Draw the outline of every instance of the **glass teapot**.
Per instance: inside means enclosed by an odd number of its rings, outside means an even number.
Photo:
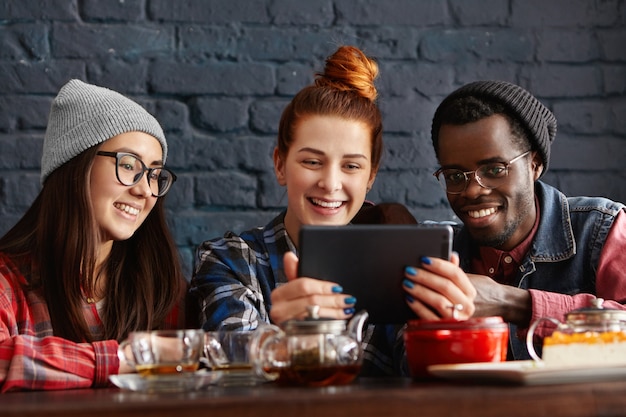
[[[533,344],[534,334],[537,328],[542,322],[547,321],[554,323],[557,326],[555,332],[566,334],[593,332],[597,333],[620,332],[626,332],[626,311],[614,309],[607,309],[603,307],[604,299],[600,298],[595,298],[590,301],[590,306],[585,308],[576,309],[571,311],[565,315],[565,324],[554,318],[548,317],[541,318],[532,323],[526,337],[526,343],[529,354],[536,361],[542,360],[536,352]]]
[[[319,386],[348,384],[354,380],[360,371],[362,360],[362,351],[361,344],[363,327],[369,315],[366,311],[357,312],[350,321],[333,319],[318,318],[319,306],[311,306],[308,310],[310,316],[303,320],[289,320],[280,326],[270,325],[262,325],[256,330],[250,345],[250,355],[256,374],[270,381],[275,381],[280,384],[291,385]]]

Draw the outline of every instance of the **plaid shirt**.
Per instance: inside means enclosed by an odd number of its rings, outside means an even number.
[[[95,304],[84,303],[83,308],[84,316],[96,341],[92,343],[75,343],[62,338],[53,336],[53,331],[47,306],[40,291],[28,290],[26,277],[37,272],[30,258],[13,259],[0,252],[0,392],[23,390],[47,390],[97,387],[109,385],[108,376],[118,373],[119,363],[117,355],[118,342],[114,340],[101,340],[103,329]],[[180,308],[176,307],[169,316],[166,328],[180,327],[183,314],[179,314]]]
[[[269,311],[271,307],[270,293],[278,284],[287,282],[283,267],[283,256],[287,251],[298,252],[284,229],[284,211],[263,228],[259,227],[237,235],[228,231],[224,237],[207,241],[201,244],[197,251],[195,272],[191,284],[191,292],[199,301],[202,313],[201,321],[205,330],[227,329],[234,330],[254,330],[261,324],[270,322]],[[361,374],[369,376],[406,374],[402,338],[402,326],[394,326],[368,325],[363,339],[364,361]]]

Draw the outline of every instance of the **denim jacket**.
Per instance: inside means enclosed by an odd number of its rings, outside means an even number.
[[[535,289],[571,295],[582,293],[596,294],[596,272],[603,247],[616,216],[626,206],[602,197],[567,197],[555,188],[538,180],[535,185],[535,190],[540,206],[540,219],[538,229],[531,246],[522,263],[514,285],[523,289]],[[471,259],[471,238],[465,229],[461,229],[455,237],[454,249],[460,254],[461,266],[465,271],[469,271]],[[525,341],[518,339],[516,326],[510,325],[509,359],[529,359]],[[540,346],[535,346],[536,351],[540,351]]]

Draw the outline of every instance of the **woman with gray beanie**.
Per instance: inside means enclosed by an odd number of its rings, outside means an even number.
[[[166,224],[162,199],[176,179],[175,175],[163,166],[167,156],[167,143],[159,122],[140,106],[117,92],[72,79],[62,88],[52,104],[43,147],[41,175],[42,189],[35,201],[18,223],[0,239],[0,391],[60,389],[107,386],[109,375],[131,371],[128,365],[120,363],[117,354],[118,343],[132,331],[184,327],[183,301],[187,289],[175,245]]]

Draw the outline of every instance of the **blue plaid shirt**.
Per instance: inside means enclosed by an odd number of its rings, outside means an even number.
[[[287,251],[298,252],[284,228],[284,211],[265,226],[249,230],[238,235],[228,231],[223,238],[212,239],[201,244],[196,253],[195,270],[191,285],[191,293],[197,298],[201,308],[201,325],[206,331],[219,329],[242,330],[254,330],[262,323],[270,323],[269,311],[271,307],[271,291],[280,283],[287,282],[283,267],[283,256]],[[363,343],[364,359],[361,376],[407,375],[402,337],[402,326],[393,325],[368,325],[365,330]]]

